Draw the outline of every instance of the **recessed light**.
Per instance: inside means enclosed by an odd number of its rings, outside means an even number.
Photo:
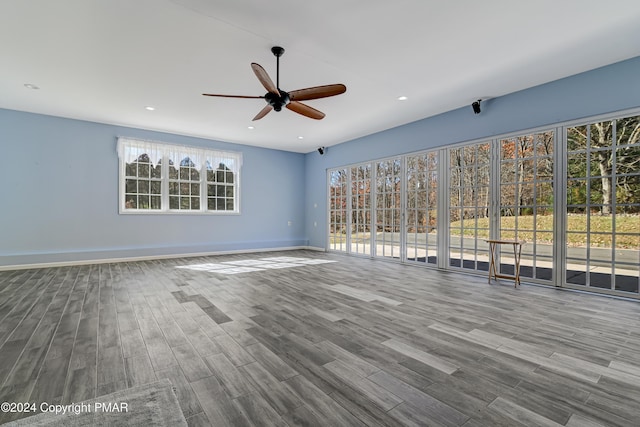
[[[26,88],[36,90],[40,88],[37,85],[33,84],[26,83],[28,84],[24,84],[24,88],[25,86]]]
[[[399,96],[397,99],[400,101],[404,101],[408,99],[407,96]]]
[[[248,129],[251,130],[255,129],[254,126],[248,126]]]
[[[298,136],[299,141],[300,140],[304,139],[304,137],[302,136]]]
[[[155,107],[149,106],[145,106],[144,108],[149,111],[154,111],[155,109]]]

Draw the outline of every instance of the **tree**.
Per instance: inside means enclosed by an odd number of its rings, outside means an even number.
[[[569,177],[598,177],[598,182],[592,180],[590,187],[590,202],[602,204],[601,214],[608,215],[612,213],[612,207],[614,200],[619,204],[632,203],[637,203],[640,192],[637,172],[640,167],[640,115],[616,120],[594,123],[588,126],[577,126],[568,129],[567,133],[569,149],[569,158],[568,171]],[[570,196],[574,197],[573,203],[587,204],[586,188],[578,191],[574,190]],[[616,178],[614,182],[614,171]]]

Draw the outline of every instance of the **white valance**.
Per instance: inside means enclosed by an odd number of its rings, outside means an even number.
[[[129,138],[119,137],[117,143],[117,148],[118,156],[127,163],[131,163],[146,154],[153,165],[157,165],[163,157],[169,158],[169,163],[175,167],[184,166],[190,166],[200,169],[204,166],[208,169],[217,169],[222,164],[225,168],[230,170],[234,173],[238,173],[240,169],[242,161],[242,155],[238,152],[230,152],[218,150],[212,150],[199,147],[166,144],[161,142],[141,140]]]
[[[123,159],[125,163],[131,163],[135,161],[145,154],[149,157],[149,161],[155,166],[159,164],[163,156],[163,151],[158,143],[149,141],[118,138],[117,149],[119,158]]]

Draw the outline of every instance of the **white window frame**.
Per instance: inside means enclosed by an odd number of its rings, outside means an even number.
[[[119,186],[118,205],[120,214],[146,215],[169,214],[192,215],[240,215],[240,181],[242,162],[242,152],[237,152],[208,149],[200,147],[167,144],[163,142],[143,140],[131,138],[119,137],[117,141],[117,150],[119,161]],[[161,209],[148,209],[130,208],[126,206],[126,155],[127,149],[134,148],[148,147],[156,152],[159,159],[153,161],[162,160],[161,185]],[[172,157],[172,153],[183,152],[198,159],[198,168],[200,175],[199,183],[200,187],[200,209],[170,209],[169,196],[169,182],[175,180],[170,180],[169,173],[169,166],[170,160],[174,160],[174,167],[179,168],[181,159],[176,162]],[[221,159],[228,160],[231,165],[230,172],[234,175],[233,184],[223,183],[225,187],[233,186],[233,199],[234,205],[232,210],[226,210],[208,209],[208,197],[207,185],[213,184],[207,180],[207,164],[209,160],[217,161]],[[212,168],[218,165],[211,164]],[[213,168],[214,173],[218,170]]]

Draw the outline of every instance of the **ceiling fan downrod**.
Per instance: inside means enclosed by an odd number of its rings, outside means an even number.
[[[290,98],[288,93],[281,90],[279,83],[279,58],[285,53],[285,49],[279,46],[275,46],[271,48],[272,52],[277,59],[276,82],[276,87],[280,93],[280,96],[272,93],[267,93],[265,97],[268,104],[272,106],[274,110],[278,112],[281,111],[282,107],[286,105],[290,102]]]
[[[279,58],[284,54],[285,50],[285,49],[279,46],[275,46],[271,48],[272,52],[277,59],[277,65],[276,86],[279,91],[280,90],[279,81]]]

